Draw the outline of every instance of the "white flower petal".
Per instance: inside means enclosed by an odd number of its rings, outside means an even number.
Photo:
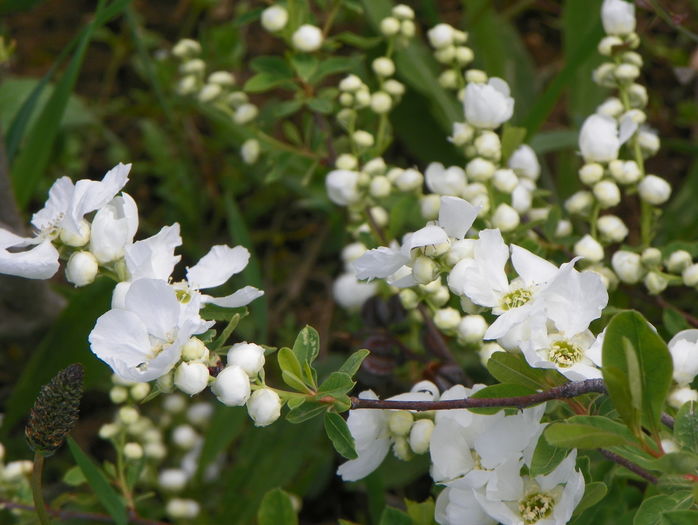
[[[449,236],[458,239],[463,239],[475,220],[481,208],[472,205],[468,202],[462,199],[455,197],[446,196],[441,198],[441,203],[438,220],[439,224]]]
[[[174,255],[174,249],[182,244],[182,239],[180,233],[180,227],[177,222],[170,226],[165,226],[157,234],[129,245],[125,250],[125,261],[130,274],[130,280],[145,278],[168,280],[175,266],[180,260],[182,256]]]
[[[187,269],[187,280],[192,288],[197,289],[204,289],[218,286],[226,282],[231,276],[240,272],[247,266],[250,257],[250,253],[246,248],[239,246],[232,248],[226,245],[218,245],[212,247],[208,253],[195,265]]]
[[[435,225],[428,225],[413,233],[409,238],[409,242],[405,243],[409,250],[420,247],[439,244],[448,242],[448,236],[444,230],[440,227]]]
[[[252,286],[246,286],[243,288],[238,290],[232,294],[222,297],[213,297],[206,295],[202,295],[202,303],[209,303],[226,308],[233,308],[245,306],[252,302],[254,300],[264,295],[264,291],[258,289]]]
[[[59,226],[58,221],[67,211],[71,203],[75,188],[74,184],[69,178],[64,176],[56,180],[49,190],[49,196],[43,208],[37,212],[33,214],[31,224],[38,229],[42,230],[52,225]]]
[[[546,283],[553,279],[558,272],[557,266],[525,249],[516,245],[511,245],[511,255],[512,263],[519,276],[523,279],[527,287],[536,284]]]
[[[380,247],[378,248],[369,250],[352,263],[357,279],[385,278],[393,274],[410,260],[398,250],[386,247]]]
[[[140,279],[133,282],[125,297],[125,305],[127,309],[137,315],[147,329],[148,333],[164,341],[172,337],[180,323],[180,304],[176,297],[175,290],[164,281],[153,279]]]
[[[0,273],[33,279],[47,279],[53,276],[59,269],[59,253],[48,238],[28,250],[16,251],[8,251],[8,248],[13,248],[29,246],[34,243],[35,239],[20,237],[6,230],[0,229]]]

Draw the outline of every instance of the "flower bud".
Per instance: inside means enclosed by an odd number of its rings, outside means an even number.
[[[436,194],[430,194],[423,196],[420,200],[420,209],[422,217],[426,220],[434,220],[438,217],[440,206],[440,196]],[[427,175],[427,182],[428,180],[428,173]]]
[[[190,450],[194,448],[201,439],[193,427],[187,424],[177,426],[173,431],[171,438],[173,443],[180,448],[184,450]]]
[[[204,390],[208,384],[209,378],[210,377],[208,367],[204,364],[200,362],[182,362],[177,368],[174,378],[174,383],[177,388],[190,395],[194,395]]]
[[[645,127],[641,127],[636,135],[637,141],[646,156],[651,156],[657,153],[660,147],[660,141],[657,133]]]
[[[450,45],[436,50],[434,54],[435,57],[438,62],[447,65],[454,61],[456,51],[454,45]]]
[[[673,365],[673,379],[681,386],[686,386],[690,384],[698,374],[698,330],[694,329],[690,329],[680,331],[669,341],[668,346],[672,357]]]
[[[494,129],[510,119],[513,114],[514,101],[510,94],[509,86],[504,80],[494,77],[489,80],[487,84],[480,84],[471,82],[466,86],[464,99],[465,117],[469,124],[482,129]]]
[[[124,445],[123,451],[124,457],[128,460],[137,460],[143,457],[143,450],[142,446],[138,443],[134,442],[129,442]]]
[[[488,327],[487,323],[483,316],[475,314],[464,316],[461,320],[457,328],[459,337],[464,343],[471,344],[481,342]]]
[[[437,310],[434,314],[434,323],[440,330],[447,331],[454,330],[459,324],[461,320],[461,316],[457,309],[455,309],[450,307]]]
[[[542,221],[547,220],[550,212],[550,208],[531,208],[528,213],[529,218],[534,221]]]
[[[248,374],[239,366],[238,365],[228,366],[222,371],[218,375],[212,385],[211,390],[217,397],[219,401],[228,406],[240,406],[244,405],[250,396],[251,388]]]
[[[599,54],[606,56],[611,56],[617,48],[619,48],[623,45],[623,41],[619,37],[615,36],[605,36],[599,43],[597,47]]]
[[[372,63],[372,68],[375,73],[379,76],[384,77],[388,77],[392,76],[395,72],[395,65],[393,61],[389,58],[385,56],[374,59]]]
[[[533,181],[537,180],[540,175],[541,168],[537,157],[533,149],[529,146],[524,144],[518,147],[510,157],[508,161],[508,167],[514,170],[517,175],[524,177]]]
[[[454,145],[459,146],[463,145],[467,143],[472,139],[474,132],[474,128],[466,123],[460,123],[458,122],[453,124],[452,135],[449,139]]]
[[[249,165],[256,163],[259,157],[260,151],[260,146],[259,142],[255,139],[248,139],[242,144],[240,152],[243,162]]]
[[[635,5],[624,0],[604,0],[601,11],[602,22],[605,32],[610,35],[626,35],[635,31]]]
[[[359,174],[354,171],[340,169],[329,172],[326,178],[326,187],[329,198],[336,204],[341,206],[345,206],[356,203],[360,198],[360,194],[357,187]]]
[[[294,48],[303,52],[312,52],[317,50],[322,46],[323,40],[322,32],[318,27],[308,24],[303,24],[293,34],[291,40]]]
[[[425,454],[429,449],[430,439],[435,425],[431,419],[420,419],[415,422],[410,431],[409,442],[410,447],[415,454]]]
[[[606,208],[615,206],[620,202],[621,198],[620,190],[614,182],[606,180],[602,180],[594,185],[592,191],[602,208]]]
[[[614,215],[604,215],[598,219],[597,226],[602,238],[607,241],[615,243],[622,242],[627,236],[629,232],[627,227],[621,219]]]
[[[628,87],[628,94],[630,101],[630,105],[635,108],[642,108],[646,106],[648,102],[648,96],[646,88],[643,85],[635,83]]]
[[[572,224],[569,220],[563,219],[558,222],[556,228],[554,236],[558,237],[565,237],[571,234],[573,230],[572,228]]]
[[[660,267],[662,262],[662,255],[660,251],[656,248],[651,247],[644,250],[641,256],[642,262],[645,266],[649,268],[656,267]]]
[[[388,423],[389,431],[395,436],[405,436],[409,433],[414,421],[413,413],[403,410],[397,410],[389,414]]]
[[[614,71],[614,75],[619,81],[624,82],[629,82],[633,81],[638,78],[640,74],[640,70],[636,65],[624,63],[617,66]]]
[[[499,136],[495,133],[491,131],[484,131],[479,134],[474,143],[477,154],[490,159],[497,160],[501,157],[501,142]]]
[[[200,514],[200,507],[199,503],[191,499],[175,498],[168,501],[165,510],[167,515],[174,519],[194,519]]]
[[[696,287],[698,284],[698,264],[691,264],[682,271],[682,278],[685,285],[691,287]]]
[[[261,17],[261,23],[265,30],[273,33],[282,30],[286,25],[288,21],[288,12],[282,5],[273,5],[263,10]]]
[[[258,112],[258,108],[254,104],[248,103],[244,103],[237,108],[234,114],[233,119],[235,123],[242,125],[247,123],[253,120],[257,116]]]
[[[424,179],[423,175],[417,170],[412,168],[408,168],[400,173],[394,181],[396,186],[399,190],[407,192],[415,190],[422,187]]]
[[[202,75],[206,69],[206,65],[204,61],[200,59],[196,58],[187,61],[181,64],[179,70],[182,75]]]
[[[211,102],[221,95],[222,91],[222,87],[218,84],[209,83],[203,86],[203,87],[199,92],[197,96],[200,102],[205,103]]]
[[[579,139],[579,145],[582,155],[586,162],[609,162],[617,158],[620,145],[618,134],[617,122],[613,119],[600,115],[595,114],[588,117],[585,121],[581,129]]]
[[[93,254],[88,251],[79,251],[73,253],[70,257],[66,266],[66,279],[77,287],[81,287],[94,282],[99,270],[99,263]]]
[[[471,63],[474,58],[474,54],[471,48],[464,46],[459,46],[455,48],[455,60],[457,64],[461,66],[465,66]]]
[[[387,17],[382,19],[380,23],[380,32],[385,36],[393,36],[399,33],[401,27],[400,22],[397,18],[393,17]]]
[[[611,264],[613,269],[621,281],[628,284],[634,284],[640,281],[643,276],[645,271],[641,263],[641,256],[635,253],[623,250],[620,250],[612,255]]]
[[[261,370],[265,363],[264,348],[254,343],[241,342],[236,344],[231,347],[227,355],[227,366],[238,366],[243,370],[251,377],[255,377]]]
[[[342,79],[339,84],[339,90],[346,92],[355,92],[360,89],[364,85],[360,78],[357,75],[351,74]]]
[[[650,271],[645,277],[643,281],[650,295],[657,295],[663,292],[667,288],[668,284],[668,280],[660,273],[656,271]]]
[[[169,468],[161,471],[158,476],[158,485],[164,490],[170,492],[180,492],[186,485],[188,477],[185,471],[181,469]]]
[[[682,273],[684,269],[690,266],[693,262],[691,254],[685,250],[677,250],[672,252],[665,263],[668,270],[673,273]]]
[[[504,193],[512,193],[518,184],[518,178],[512,169],[499,169],[495,171],[493,178],[493,183],[495,188]]]
[[[598,163],[586,163],[579,171],[579,176],[582,183],[590,186],[600,181],[603,176],[604,172],[603,166]],[[612,162],[618,162],[617,160]]]
[[[599,85],[605,87],[616,87],[617,82],[614,75],[615,69],[615,64],[611,62],[607,62],[598,66],[592,73],[592,77],[594,82]]]
[[[488,76],[484,71],[475,69],[470,69],[466,71],[465,76],[466,82],[471,83],[480,84],[484,84],[488,82]]]
[[[427,36],[433,48],[440,49],[453,45],[454,33],[454,28],[448,24],[440,23],[433,27],[427,32]]]
[[[646,175],[639,184],[638,187],[640,198],[646,202],[653,205],[660,205],[666,202],[669,198],[671,194],[671,187],[667,181],[655,175]]]
[[[414,261],[412,265],[413,275],[416,281],[421,284],[425,284],[434,280],[438,275],[438,268],[432,259],[424,256],[419,256]]]
[[[445,89],[456,89],[458,86],[458,77],[455,71],[451,69],[447,69],[440,74],[438,79],[439,85]]]
[[[669,405],[676,409],[680,409],[683,404],[690,402],[698,402],[698,391],[694,390],[688,386],[684,386],[675,389],[670,393],[667,400]]]
[[[134,401],[138,402],[144,399],[150,394],[151,388],[149,383],[137,383],[130,387],[130,394]]]
[[[574,251],[575,255],[581,256],[592,262],[598,262],[602,260],[604,256],[604,250],[600,243],[588,234],[587,234],[578,241],[574,246]]]
[[[378,199],[387,197],[391,192],[391,184],[387,177],[381,175],[373,178],[370,183],[369,190],[370,195]]]
[[[599,115],[603,115],[612,118],[616,118],[620,116],[624,111],[624,107],[621,101],[616,97],[610,97],[597,107],[596,111]]]
[[[398,4],[392,8],[392,15],[401,20],[411,20],[415,18],[415,14],[412,8],[404,4]]]
[[[182,359],[185,361],[199,361],[208,359],[209,353],[208,349],[202,341],[196,337],[192,337],[182,346]]]
[[[400,82],[394,79],[388,79],[383,83],[383,87],[384,91],[391,95],[392,97],[397,98],[402,96],[405,92],[405,86]]]
[[[492,216],[492,223],[495,228],[499,228],[503,232],[508,232],[514,230],[520,223],[520,217],[517,211],[507,204],[501,203],[495,210]]]
[[[366,131],[362,130],[358,130],[353,133],[352,138],[353,142],[359,147],[368,148],[374,145],[374,138],[372,134]]]
[[[185,58],[195,56],[201,53],[201,45],[196,41],[191,39],[185,38],[178,41],[176,45],[173,47],[172,52],[173,55],[179,58]]]
[[[571,214],[577,214],[582,215],[587,214],[593,203],[593,197],[591,193],[587,191],[578,191],[566,200],[565,205],[566,210]]]
[[[280,417],[282,403],[280,398],[276,392],[268,388],[264,388],[255,391],[251,396],[247,402],[247,406],[248,414],[254,422],[255,426],[262,427],[270,425]]]
[[[117,414],[118,421],[127,426],[134,424],[140,417],[138,412],[135,408],[128,406],[120,408]]]
[[[115,386],[110,390],[109,394],[111,402],[115,404],[120,404],[125,402],[128,398],[128,390],[121,386]]]
[[[484,182],[492,178],[493,175],[496,170],[495,164],[488,160],[479,157],[475,157],[467,163],[465,170],[466,174],[471,180],[479,182]]]
[[[487,363],[494,353],[499,352],[504,352],[505,350],[502,346],[495,342],[490,342],[482,345],[478,352],[482,366],[486,367]]]
[[[90,239],[91,228],[89,222],[83,219],[79,222],[79,227],[77,232],[63,228],[60,229],[60,241],[68,246],[75,247],[80,247],[85,245]]]

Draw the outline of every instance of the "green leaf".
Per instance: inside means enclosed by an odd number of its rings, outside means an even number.
[[[378,36],[374,37],[367,37],[348,32],[343,32],[333,36],[333,38],[341,42],[359,49],[366,50],[374,47],[382,43],[384,39]]]
[[[549,474],[567,457],[569,450],[551,445],[542,434],[536,446],[529,469],[530,477]]]
[[[501,143],[502,158],[501,162],[504,165],[513,152],[522,144],[528,131],[522,127],[509,126],[508,124],[503,127],[503,131]]]
[[[563,384],[568,380],[556,371],[533,368],[526,362],[525,357],[521,354],[516,354],[508,352],[495,352],[490,358],[487,363],[487,369],[493,377],[502,383],[508,383],[517,384],[535,390],[542,388],[546,389],[555,386]]]
[[[603,366],[602,372],[612,401],[620,416],[637,436],[641,435],[640,422],[647,426],[653,435],[658,436],[661,415],[672,380],[672,359],[666,344],[640,313],[633,311],[624,311],[615,315],[607,326],[602,352]]]
[[[608,488],[604,482],[592,482],[587,484],[586,483],[584,494],[581,500],[574,511],[573,516],[580,514],[583,511],[593,506],[604,498],[608,492]]]
[[[296,424],[313,418],[321,414],[329,409],[330,405],[320,402],[306,401],[305,403],[289,411],[286,418],[289,422]]]
[[[332,372],[329,377],[322,382],[318,389],[318,396],[328,396],[337,397],[350,391],[356,384],[349,375],[343,372]]]
[[[62,481],[68,485],[74,487],[81,485],[87,481],[80,467],[76,465],[68,469],[63,476]]]
[[[676,416],[673,433],[676,441],[679,445],[692,451],[698,453],[698,403],[691,401],[683,404]]]
[[[413,525],[412,521],[409,515],[397,509],[390,507],[386,507],[382,513],[380,518],[379,525]]]
[[[210,346],[210,350],[214,351],[218,351],[225,343],[230,337],[234,331],[237,327],[241,318],[240,314],[235,314],[231,318],[226,326],[214,343]]]
[[[257,518],[258,525],[298,525],[298,518],[294,509],[290,495],[279,488],[275,488],[265,494],[258,509]]]
[[[289,386],[300,392],[308,392],[308,387],[303,379],[303,374],[301,366],[296,356],[291,349],[284,347],[279,350],[277,354],[277,358],[282,374],[283,381]]]
[[[500,383],[482,389],[470,396],[471,399],[486,398],[503,398],[530,395],[536,393],[535,389],[516,384]],[[478,414],[493,414],[505,408],[501,407],[486,407],[484,408],[470,408],[469,410]]]
[[[553,423],[545,429],[544,434],[546,440],[552,445],[557,447],[593,449],[621,445],[626,445],[630,444],[624,436],[602,429],[589,425],[578,423]]]
[[[310,84],[316,84],[327,76],[352,70],[358,67],[360,61],[358,57],[353,57],[334,56],[326,59],[320,62],[310,79]]]
[[[435,525],[434,517],[435,507],[435,501],[431,498],[429,498],[422,502],[418,502],[407,499],[404,500],[407,508],[407,513],[411,519],[413,525]]]
[[[653,469],[665,474],[695,474],[698,470],[698,456],[693,453],[685,451],[678,451],[665,454],[653,461]]]
[[[683,316],[675,310],[666,307],[662,312],[662,319],[664,327],[668,332],[670,337],[683,330],[692,328],[691,327]]]
[[[105,474],[80,448],[70,435],[67,440],[70,450],[76,462],[82,471],[88,483],[103,506],[118,525],[126,525],[128,520],[126,508],[120,496],[116,491],[109,483]]]
[[[313,98],[306,101],[308,108],[316,112],[323,114],[328,114],[332,112],[334,108],[334,101],[323,98]]]
[[[246,81],[243,87],[243,91],[251,93],[258,93],[268,91],[277,87],[286,85],[287,86],[292,85],[290,79],[265,72],[266,73],[259,73],[253,76]]]
[[[662,525],[662,516],[669,511],[688,509],[692,504],[693,500],[690,491],[681,491],[673,494],[662,494],[650,497],[644,500],[639,507],[636,513],[633,521],[633,525]]]
[[[360,367],[363,361],[370,353],[370,351],[366,349],[360,349],[350,355],[342,365],[338,371],[346,374],[352,377],[356,374]]]
[[[298,358],[299,362],[304,363],[312,364],[317,357],[320,348],[319,333],[312,327],[308,325],[301,330],[296,339],[293,346],[293,352]]]
[[[293,76],[293,71],[286,60],[279,56],[271,55],[273,56],[259,56],[250,61],[250,66],[252,70],[258,73],[264,73],[281,78],[291,79]]]
[[[303,81],[308,82],[317,69],[318,67],[318,60],[313,54],[299,53],[292,56],[292,62],[294,69],[298,75]]]
[[[676,510],[663,513],[661,517],[661,525],[695,525],[698,521],[698,511],[692,510]]]
[[[336,413],[330,412],[326,412],[324,418],[324,424],[325,430],[335,449],[338,453],[347,459],[356,459],[358,455],[355,448],[355,442],[346,422],[343,417]]]

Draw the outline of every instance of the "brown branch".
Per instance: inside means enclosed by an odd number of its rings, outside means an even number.
[[[71,519],[88,520],[93,522],[106,523],[115,523],[115,520],[110,516],[103,514],[88,512],[62,510],[46,507],[48,514],[56,518],[63,519]],[[128,518],[130,523],[138,525],[169,525],[168,523],[141,517],[133,512],[129,512]],[[30,512],[36,512],[35,506],[14,502],[10,500],[0,499],[0,504],[2,508],[22,510]]]
[[[669,309],[674,311],[681,315],[684,319],[694,327],[698,327],[698,318],[682,310],[665,299],[659,295],[654,296],[655,300],[660,307],[664,309]]]
[[[624,467],[653,484],[658,483],[658,478],[629,460],[606,449],[599,448],[598,451],[608,459]]]
[[[524,408],[552,400],[571,398],[590,393],[607,393],[603,379],[590,379],[584,381],[570,382],[543,392],[524,396],[518,396],[503,398],[470,398],[440,401],[408,401],[363,399],[354,397],[351,398],[352,409],[397,409],[419,411],[441,410],[471,408],[484,408],[503,407]]]

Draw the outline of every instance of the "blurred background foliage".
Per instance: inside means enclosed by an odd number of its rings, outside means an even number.
[[[267,291],[238,329],[238,337],[279,346],[290,344],[301,326],[309,323],[319,330],[327,369],[350,350],[367,346],[375,351],[360,374],[362,381],[382,394],[393,394],[395,382],[431,378],[433,363],[404,366],[386,333],[400,319],[391,303],[374,301],[357,317],[334,307],[331,282],[341,271],[338,253],[348,241],[344,213],[325,197],[324,178],[334,155],[323,145],[330,130],[322,125],[332,91],[310,111],[292,112],[283,126],[274,124],[288,111],[294,88],[265,91],[250,97],[262,110],[257,122],[275,139],[294,146],[251,166],[240,161],[239,148],[250,132],[192,100],[176,95],[177,65],[168,52],[181,37],[195,38],[203,44],[203,56],[210,68],[231,71],[241,86],[254,74],[255,57],[285,53],[282,41],[262,30],[258,18],[266,3],[249,0],[119,0],[96,2],[84,0],[7,0],[0,2],[0,28],[5,48],[12,42],[16,47],[0,68],[0,131],[4,145],[3,168],[10,174],[19,211],[26,219],[43,204],[48,188],[58,176],[98,178],[118,161],[134,163],[127,191],[139,202],[142,237],[177,220],[182,226],[184,264],[192,264],[214,243],[244,244],[253,253],[250,265],[230,288],[249,283]],[[601,61],[595,49],[601,33],[598,0],[413,0],[420,34],[441,20],[468,31],[478,67],[509,82],[517,104],[513,124],[528,129],[527,139],[542,158],[544,185],[558,203],[578,189],[577,131],[584,118],[602,101],[606,93],[592,82],[591,71]],[[430,494],[425,462],[402,463],[391,459],[362,483],[342,484],[334,474],[337,459],[317,420],[298,425],[283,423],[255,430],[241,409],[217,408],[204,448],[203,462],[214,461],[223,450],[229,460],[214,488],[203,481],[191,496],[212,503],[200,523],[250,523],[265,492],[278,485],[304,498],[301,523],[335,523],[338,517],[376,524],[384,506],[407,498],[421,501]],[[694,240],[698,216],[698,44],[678,28],[698,32],[698,0],[638,0],[640,52],[645,60],[642,80],[650,94],[648,120],[662,137],[662,152],[650,160],[648,170],[666,177],[676,190],[662,222],[661,240]],[[88,390],[75,439],[97,459],[109,459],[110,449],[94,435],[110,417],[108,369],[90,354],[86,338],[96,318],[107,308],[111,286],[107,281],[76,291],[57,278],[50,286],[66,300],[50,329],[18,341],[10,331],[0,334],[0,405],[6,417],[0,431],[10,457],[28,457],[20,427],[39,387],[62,367],[76,360],[85,363]],[[462,109],[435,81],[437,66],[422,42],[397,53],[398,77],[409,91],[390,116],[395,140],[384,155],[391,164],[424,168],[429,162],[462,163],[458,153],[445,139]],[[392,4],[387,0],[342,0],[333,25],[339,55],[350,60],[350,71],[367,71],[358,48],[363,47],[369,60],[383,52],[374,28]],[[46,482],[55,497],[61,492],[60,477],[71,461],[64,449],[49,465]],[[625,523],[621,508],[610,506],[581,515],[579,523]],[[326,21],[336,2],[319,0],[306,6],[319,24]],[[614,488],[623,494],[609,495],[631,507],[638,495],[631,483]],[[18,299],[0,287],[0,306],[10,310]],[[344,73],[328,75],[319,85],[331,89]],[[671,297],[673,303],[695,312],[689,298]],[[621,211],[632,231],[638,210]],[[159,517],[156,501],[151,500],[143,514]]]

